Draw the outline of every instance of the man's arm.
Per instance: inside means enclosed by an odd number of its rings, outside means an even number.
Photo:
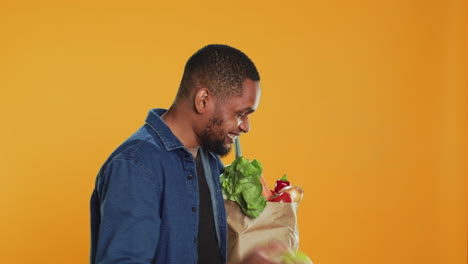
[[[152,263],[158,244],[160,226],[159,203],[160,205],[158,189],[152,179],[151,174],[148,170],[131,160],[123,159],[114,159],[106,168],[97,186],[100,204],[100,221],[95,248],[95,259],[91,263],[109,264],[142,263]]]

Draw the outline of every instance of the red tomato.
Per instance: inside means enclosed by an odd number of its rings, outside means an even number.
[[[277,195],[272,197],[273,198],[268,201],[272,202],[279,202],[292,203],[293,200],[291,196],[288,192],[282,192]]]

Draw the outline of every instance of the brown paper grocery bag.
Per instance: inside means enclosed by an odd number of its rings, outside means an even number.
[[[267,202],[267,206],[258,218],[252,218],[244,214],[238,205],[233,201],[225,200],[225,205],[227,217],[228,231],[228,264],[239,264],[253,250],[257,247],[268,243],[274,240],[280,241],[295,251],[299,248],[299,236],[297,222],[297,211],[298,203]]]

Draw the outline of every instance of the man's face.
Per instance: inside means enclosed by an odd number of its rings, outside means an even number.
[[[229,153],[232,144],[241,133],[246,133],[250,130],[249,115],[257,109],[260,97],[260,86],[258,82],[247,79],[243,82],[242,91],[242,96],[233,96],[221,102],[217,101],[215,104],[215,109],[213,114],[209,121],[207,126],[201,136],[201,143],[204,148],[221,156],[224,156]]]

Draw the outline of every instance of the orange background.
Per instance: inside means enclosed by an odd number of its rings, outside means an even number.
[[[148,109],[155,107],[169,107],[178,87],[185,62],[194,51],[209,43],[226,43],[243,50],[254,60],[261,74],[263,91],[259,110],[251,118],[252,132],[242,137],[244,156],[262,161],[270,185],[285,172],[292,182],[306,191],[299,209],[301,248],[317,264],[436,264],[467,264],[467,181],[468,119],[467,68],[468,6],[464,0],[436,1],[406,0],[384,1],[346,0],[278,1],[192,1],[171,3],[154,1],[23,1],[3,0],[0,4],[0,176],[0,263],[87,263],[89,253],[89,199],[97,172],[109,154],[144,122]],[[228,163],[233,159],[232,155],[223,160]]]

